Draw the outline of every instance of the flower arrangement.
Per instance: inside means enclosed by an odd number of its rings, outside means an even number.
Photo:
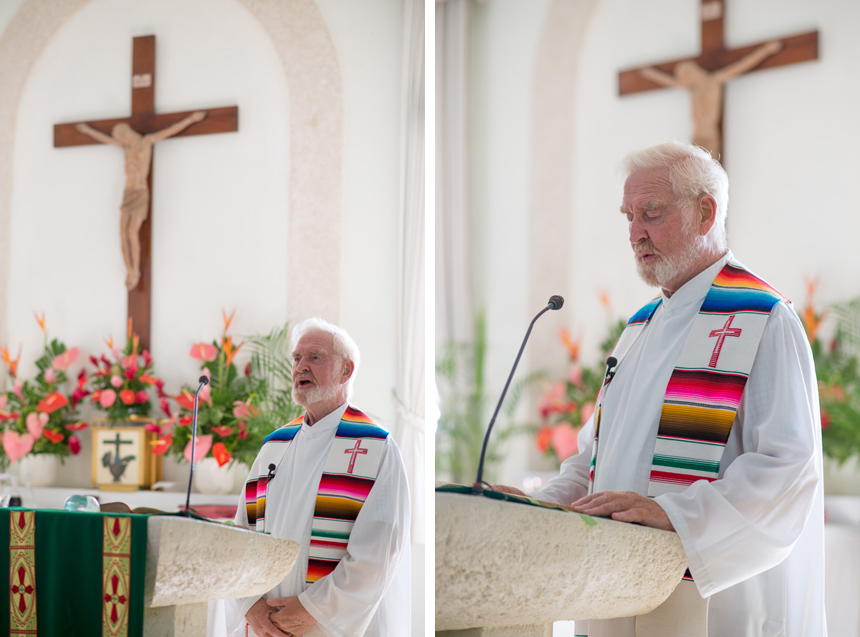
[[[842,463],[854,454],[860,453],[860,375],[857,355],[860,350],[858,335],[860,331],[860,298],[832,306],[831,310],[836,322],[835,336],[828,341],[823,337],[821,328],[830,313],[817,310],[813,301],[818,282],[813,280],[806,280],[807,303],[801,314],[801,320],[805,328],[812,351],[818,380],[823,450],[824,454]]]
[[[601,360],[590,367],[583,366],[580,360],[580,343],[572,339],[570,333],[563,328],[559,330],[560,339],[567,351],[569,362],[567,379],[551,384],[545,381],[546,389],[539,399],[538,406],[541,422],[537,430],[535,442],[540,452],[558,464],[578,451],[577,437],[581,428],[594,412],[596,401],[605,373],[604,361],[611,352],[626,325],[624,320],[610,322],[609,333],[601,344]],[[608,300],[604,300],[604,305],[608,308]]]
[[[148,350],[139,351],[139,336],[133,332],[131,318],[128,322],[126,345],[122,350],[114,344],[112,336],[106,342],[113,360],[103,354],[98,358],[90,355],[90,361],[96,369],[91,378],[92,390],[92,400],[96,407],[106,412],[108,421],[112,424],[148,417],[151,409],[150,388],[156,387],[159,397],[164,397],[163,381],[153,376],[153,362]]]
[[[221,467],[235,459],[250,465],[262,444],[264,419],[262,415],[260,385],[252,375],[250,363],[245,367],[243,375],[238,372],[234,359],[244,342],[234,345],[232,336],[227,334],[236,311],[228,317],[223,311],[224,328],[220,339],[211,343],[195,343],[189,354],[201,363],[201,372],[211,381],[200,390],[198,412],[198,431],[195,460],[212,456]],[[165,397],[161,398],[161,407],[168,419],[159,424],[147,424],[147,429],[159,435],[160,439],[154,448],[154,453],[163,453],[169,450],[178,457],[191,461],[191,428],[195,388],[185,386],[174,399],[180,408],[173,414]]]
[[[76,386],[70,395],[60,390],[68,379],[67,371],[79,356],[78,348],[67,349],[66,345],[56,339],[48,342],[44,314],[36,317],[44,336],[43,355],[35,362],[39,371],[32,381],[18,378],[18,366],[21,355],[20,348],[17,358],[12,359],[7,348],[0,348],[0,359],[7,365],[10,376],[15,380],[12,390],[0,394],[0,422],[3,428],[2,437],[2,447],[5,455],[0,461],[3,466],[28,454],[53,454],[62,457],[79,454],[81,446],[76,433],[87,428],[87,424],[77,419],[77,406],[89,392],[84,388],[87,378],[83,368],[78,375]]]

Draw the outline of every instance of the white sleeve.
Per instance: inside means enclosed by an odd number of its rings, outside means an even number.
[[[562,462],[559,475],[550,480],[542,489],[528,494],[537,499],[568,506],[573,502],[587,495],[590,467],[594,438],[594,413],[580,430],[577,438],[578,448],[578,453]]]
[[[741,403],[726,453],[738,456],[722,469],[720,478],[714,482],[698,481],[682,492],[660,495],[655,500],[663,507],[682,541],[696,585],[703,597],[714,594],[779,564],[788,556],[806,524],[821,476],[820,416],[815,372],[810,347],[796,313],[780,302],[769,317]]]
[[[409,543],[410,514],[407,478],[399,450],[392,436],[388,436],[380,461],[379,472],[372,488],[356,519],[347,547],[347,553],[332,573],[320,579],[299,595],[299,600],[328,634],[338,637],[363,635],[391,582]]]

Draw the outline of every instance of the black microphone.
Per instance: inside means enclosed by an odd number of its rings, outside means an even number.
[[[606,363],[607,369],[604,381],[604,384],[609,381],[611,381],[615,374],[615,369],[618,363],[617,359],[613,356],[607,357]]]
[[[185,511],[182,514],[187,517],[190,517],[190,497],[192,486],[193,474],[195,462],[198,415],[199,398],[199,394],[203,387],[209,383],[209,378],[204,375],[199,378],[199,386],[195,394],[193,409],[192,436],[191,443],[191,463]]]
[[[549,310],[558,310],[563,306],[564,300],[561,296],[553,295],[549,300],[548,304],[533,318],[529,326],[503,390],[490,422],[484,439],[477,473],[476,480],[472,487],[472,494],[476,495],[480,495],[483,489],[482,484],[483,466],[490,433],[494,424],[513,376],[531,332],[533,326],[539,317]]]

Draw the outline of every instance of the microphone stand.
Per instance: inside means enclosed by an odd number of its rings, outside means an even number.
[[[546,312],[550,310],[557,310],[562,307],[564,300],[561,296],[553,295],[546,306],[533,318],[529,326],[503,390],[489,424],[483,443],[476,479],[472,486],[471,493],[474,495],[480,495],[483,490],[482,484],[483,466],[489,438],[490,434],[511,381],[533,327],[538,318]]]
[[[180,514],[186,517],[190,517],[190,499],[195,461],[198,416],[199,394],[203,387],[209,383],[209,379],[206,375],[199,377],[199,386],[195,394],[193,409],[193,417],[192,430],[190,471],[185,510]]]

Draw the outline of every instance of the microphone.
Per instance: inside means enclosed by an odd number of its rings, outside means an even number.
[[[546,306],[532,319],[518,353],[489,424],[483,443],[476,479],[472,487],[472,494],[476,495],[480,495],[483,489],[482,484],[483,467],[490,433],[492,429],[515,371],[533,327],[538,318],[546,312],[550,310],[558,310],[563,306],[564,298],[558,295],[553,295]]]
[[[209,378],[204,375],[199,378],[199,386],[195,394],[193,409],[192,436],[191,443],[191,463],[185,510],[182,514],[186,517],[190,517],[190,497],[192,486],[193,474],[195,462],[198,415],[199,399],[199,394],[203,387],[209,383]]]
[[[609,381],[611,381],[614,376],[616,371],[615,369],[618,363],[617,359],[613,356],[607,357],[606,363],[607,369],[604,381],[604,385]]]

